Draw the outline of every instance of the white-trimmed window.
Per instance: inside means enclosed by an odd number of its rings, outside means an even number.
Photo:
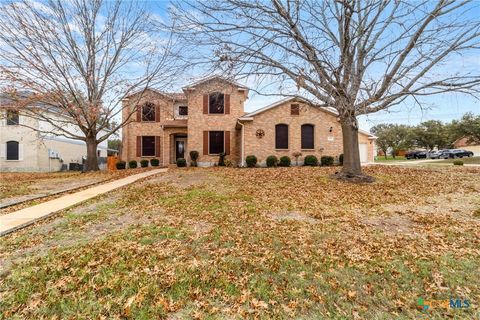
[[[142,107],[142,121],[145,122],[154,122],[156,119],[156,113],[155,115],[156,110],[155,105],[152,103],[146,102]]]
[[[289,148],[289,134],[288,125],[286,124],[277,124],[275,127],[275,149],[285,149],[285,150]]]
[[[142,136],[142,156],[145,157],[151,157],[155,156],[155,136]]]
[[[224,131],[209,131],[209,154],[214,155],[219,154],[225,152],[225,138]]]
[[[224,114],[225,112],[225,97],[224,93],[216,92],[214,93],[209,94],[209,114]]]
[[[7,141],[5,145],[6,159],[6,160],[13,161],[18,160],[22,160],[22,145],[17,141]]]

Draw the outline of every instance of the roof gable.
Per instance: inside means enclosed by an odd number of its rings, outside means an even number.
[[[237,87],[241,90],[248,90],[248,88],[232,79],[223,76],[217,75],[214,75],[200,79],[199,80],[188,85],[182,88],[184,90],[193,90],[198,86],[204,83],[216,80],[222,82],[228,83]]]
[[[128,99],[136,95],[141,93],[143,94],[147,92],[151,92],[162,96],[168,99],[179,101],[186,100],[186,97],[184,93],[180,92],[169,93],[160,91],[153,88],[147,88],[145,89],[139,90],[130,94],[126,97],[123,99]]]
[[[288,97],[284,98],[262,108],[256,110],[252,112],[245,114],[237,120],[252,120],[257,115],[282,105],[289,102],[302,102],[311,106],[319,109],[319,111],[325,112],[331,115],[338,117],[338,113],[335,109],[328,107],[323,107],[317,106],[308,101],[301,97],[296,96],[292,97]],[[359,133],[366,135],[371,139],[375,139],[377,137],[367,131],[359,129]]]

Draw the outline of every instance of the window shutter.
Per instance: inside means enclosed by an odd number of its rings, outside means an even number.
[[[0,158],[6,158],[6,143],[2,143],[1,145],[0,143]]]
[[[230,155],[230,131],[226,131],[224,132],[225,146],[225,151],[226,155]]]
[[[291,115],[299,115],[299,112],[300,108],[299,104],[291,104]]]
[[[203,131],[203,153],[204,155],[208,155],[208,146],[209,132],[207,131]]]
[[[160,106],[156,105],[158,106],[155,106],[155,122],[160,122]]]
[[[204,114],[208,114],[208,104],[209,96],[208,94],[204,94],[203,97],[203,112]]]
[[[141,122],[142,116],[142,108],[141,106],[137,106],[137,122]]]
[[[23,144],[19,144],[18,148],[19,147],[18,153],[19,151],[18,156],[18,160],[23,160]]]
[[[224,97],[224,108],[225,106],[224,113],[226,114],[230,114],[230,96],[229,94],[225,94]]]
[[[137,136],[136,147],[136,155],[137,157],[141,157],[142,153],[141,142],[142,142],[142,138],[141,136]]]
[[[160,157],[160,136],[156,136],[155,139],[155,155],[156,157]]]

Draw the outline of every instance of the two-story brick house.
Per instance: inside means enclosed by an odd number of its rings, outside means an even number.
[[[158,158],[162,165],[174,164],[177,158],[189,158],[189,151],[196,150],[200,155],[198,161],[199,166],[208,166],[217,163],[221,152],[225,152],[228,159],[239,165],[244,165],[246,155],[255,155],[263,164],[267,156],[272,155],[281,156],[286,155],[292,157],[293,152],[301,152],[304,156],[310,154],[320,157],[324,155],[339,156],[342,152],[342,139],[341,128],[334,111],[310,105],[300,98],[287,98],[248,114],[244,112],[244,104],[248,96],[248,89],[240,84],[218,76],[214,76],[184,87],[182,93],[164,93],[153,90],[137,93],[124,100],[123,118],[127,118],[138,105],[137,110],[123,129],[122,159],[125,161]],[[363,162],[372,162],[374,155],[374,137],[368,133],[361,131],[359,137],[361,158]]]

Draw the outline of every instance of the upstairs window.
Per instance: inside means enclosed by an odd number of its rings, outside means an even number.
[[[212,114],[224,114],[225,100],[224,94],[222,93],[217,92],[209,95],[209,113]]]
[[[155,156],[155,136],[142,136],[142,156]]]
[[[224,132],[222,131],[209,131],[209,154],[219,154],[223,152],[224,152]]]
[[[288,149],[288,125],[284,124],[277,124],[275,127],[275,149]]]
[[[188,114],[188,107],[186,106],[179,106],[178,109],[178,114],[181,116],[187,116]]]
[[[299,115],[300,111],[300,105],[298,104],[291,104],[291,115]]]
[[[8,141],[6,144],[6,160],[19,160],[19,142],[15,141]]]
[[[310,124],[305,124],[301,126],[301,149],[314,149],[314,126]]]
[[[148,122],[149,121],[155,121],[156,117],[155,112],[155,105],[152,103],[145,103],[142,107],[142,121]]]
[[[19,123],[19,112],[14,110],[7,110],[7,115],[6,113],[7,119],[7,125],[18,125]]]

